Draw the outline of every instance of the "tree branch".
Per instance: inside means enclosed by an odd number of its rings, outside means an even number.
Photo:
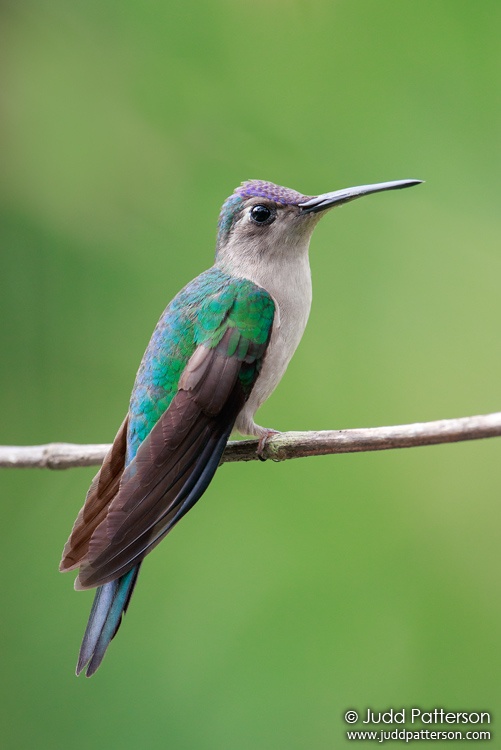
[[[263,457],[277,461],[308,456],[405,448],[501,436],[501,412],[491,414],[395,426],[343,430],[279,433],[268,440],[263,451]],[[39,468],[60,469],[101,464],[110,444],[83,445],[64,443],[51,443],[38,446],[0,446],[0,468]],[[257,440],[230,441],[223,455],[222,462],[248,461],[257,459]]]

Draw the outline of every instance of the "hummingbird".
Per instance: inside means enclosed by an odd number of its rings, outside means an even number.
[[[155,329],[139,367],[126,416],[101,467],[92,482],[63,553],[60,571],[79,570],[74,589],[97,588],[80,651],[76,675],[86,668],[88,678],[97,670],[129,604],[143,559],[199,500],[214,476],[231,433],[259,438],[257,455],[261,457],[268,438],[278,431],[256,425],[254,414],[279,383],[299,343],[308,320],[312,298],[311,277],[308,254],[311,235],[320,218],[331,209],[365,195],[417,185],[421,180],[401,180],[348,188],[311,197],[260,179],[243,182],[224,202],[219,216],[214,265],[185,286],[166,308]]]

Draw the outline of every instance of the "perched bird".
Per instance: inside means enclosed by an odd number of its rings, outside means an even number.
[[[63,552],[60,571],[79,569],[75,589],[98,587],[79,654],[77,675],[87,666],[86,676],[91,676],[99,666],[129,604],[143,559],[201,497],[212,479],[232,431],[259,438],[258,452],[274,431],[255,424],[254,413],[278,385],[305,330],[312,296],[308,249],[313,228],[328,210],[364,195],[416,185],[419,180],[404,180],[349,188],[312,197],[265,181],[251,180],[241,184],[225,202],[219,216],[215,264],[187,285],[170,303],[159,320],[138,371],[127,414],[100,469],[92,483]]]

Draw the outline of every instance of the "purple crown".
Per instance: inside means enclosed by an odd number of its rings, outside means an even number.
[[[306,196],[294,190],[279,186],[270,182],[259,180],[247,180],[233,192],[243,197],[255,197],[267,199],[283,205],[297,205],[308,200],[312,196]]]

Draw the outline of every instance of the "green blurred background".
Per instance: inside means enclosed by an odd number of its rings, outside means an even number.
[[[358,184],[404,178],[426,179],[420,188],[368,198],[330,214],[314,233],[311,256],[315,299],[307,332],[282,384],[260,413],[260,422],[282,429],[342,428],[402,423],[496,411],[500,408],[500,250],[501,6],[497,0],[337,1],[256,0],[252,3],[133,0],[4,2],[0,20],[2,128],[1,211],[1,437],[3,444],[32,444],[51,441],[110,442],[125,413],[135,372],[159,313],[181,286],[212,263],[216,218],[223,199],[245,178],[263,178],[312,194]],[[195,748],[203,750],[332,748],[344,743],[343,711],[411,707],[500,711],[500,442],[494,440],[396,452],[306,459],[279,464],[225,465],[196,508],[147,561],[127,619],[96,677],[75,679],[73,669],[93,594],[72,592],[72,577],[57,574],[59,555],[95,470],[2,472],[1,515],[3,566],[1,632],[2,747],[11,748]]]

